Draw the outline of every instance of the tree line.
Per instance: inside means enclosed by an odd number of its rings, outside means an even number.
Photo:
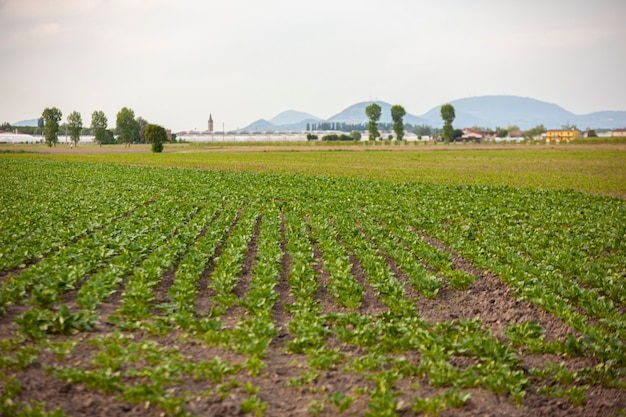
[[[439,133],[439,130],[426,125],[417,125],[405,124],[403,119],[406,114],[406,110],[400,105],[395,105],[391,107],[391,113],[392,123],[380,123],[379,121],[382,114],[382,109],[377,103],[373,103],[365,108],[365,112],[368,119],[367,123],[320,122],[319,123],[306,123],[306,131],[329,131],[351,132],[350,135],[342,134],[338,135],[334,134],[322,136],[322,140],[361,140],[360,132],[367,130],[369,134],[369,140],[376,140],[382,137],[381,131],[394,131],[396,140],[403,140],[406,131],[413,131],[418,137],[427,136]],[[442,131],[442,135],[450,140],[454,137],[454,129],[452,129],[452,121],[454,118],[454,108],[449,104],[442,107],[442,117],[444,120],[444,128]],[[317,135],[309,134],[306,136],[310,140],[317,140]],[[394,135],[390,135],[386,138],[392,139]]]
[[[105,144],[121,143],[129,147],[134,143],[151,143],[153,152],[162,152],[164,142],[177,140],[175,135],[168,136],[167,130],[159,125],[149,123],[141,117],[136,117],[132,109],[124,107],[116,114],[116,121],[115,130],[109,129],[108,120],[103,111],[96,110],[92,113],[89,131],[94,137],[94,142],[101,146]],[[45,142],[49,147],[56,146],[62,118],[62,111],[55,107],[44,109],[38,123],[38,127],[43,129]],[[77,146],[81,136],[85,130],[81,114],[74,110],[67,117],[65,126],[73,145]]]
[[[453,128],[453,122],[455,118],[455,108],[450,104],[446,104],[441,107],[440,112],[444,125],[441,129],[426,125],[414,125],[402,122],[406,113],[405,109],[399,105],[392,106],[391,111],[392,123],[379,123],[382,109],[377,103],[367,106],[365,112],[368,119],[368,123],[350,123],[330,122],[306,123],[306,132],[321,131],[328,131],[351,132],[350,134],[332,134],[323,136],[321,140],[355,140],[355,132],[368,131],[370,140],[383,139],[381,132],[385,131],[389,132],[394,131],[396,140],[403,140],[406,130],[415,133],[420,140],[423,136],[433,137],[448,142],[458,139],[463,135],[463,130]],[[506,137],[513,132],[521,132],[520,128],[514,124],[505,128],[500,126],[495,129],[473,126],[474,130],[483,132],[490,136],[496,136],[502,138]],[[536,137],[546,132],[544,125],[540,124],[522,133],[528,137]],[[311,133],[306,136],[310,140],[317,139],[317,135]],[[389,135],[386,139],[392,139],[394,135]]]

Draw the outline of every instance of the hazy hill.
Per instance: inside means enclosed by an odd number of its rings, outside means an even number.
[[[31,119],[19,121],[12,124],[12,126],[25,126],[34,127],[38,126],[38,120],[36,117],[35,119]]]
[[[292,110],[288,110],[281,113],[268,121],[276,126],[297,124],[305,120],[309,120],[318,121],[323,120],[308,113]]]
[[[365,113],[365,108],[374,102],[381,106],[381,123],[392,123],[390,111],[392,105],[388,103],[380,101],[370,101],[355,104],[334,115],[326,120],[318,118],[307,113],[290,110],[282,113],[269,120],[261,119],[256,121],[242,129],[244,131],[296,131],[305,130],[308,124],[310,125],[321,122],[328,122],[354,124],[367,123],[368,119]],[[411,114],[407,114],[404,118],[404,122],[416,125],[419,124],[430,124],[427,120]]]
[[[460,99],[450,102],[454,107],[456,114],[454,125],[463,127],[476,126],[495,128],[496,127],[506,127],[510,125],[517,125],[522,129],[527,129],[542,124],[547,127],[557,128],[564,124],[573,123],[576,115],[554,104],[543,102],[535,99],[512,96],[484,96]],[[432,109],[423,116],[434,126],[442,125],[440,113],[441,105]]]
[[[367,123],[368,119],[365,112],[366,107],[373,103],[378,104],[381,108],[381,123],[392,123],[391,112],[391,104],[381,101],[369,101],[355,104],[345,109],[341,112],[329,118],[327,121],[334,122],[354,124],[363,123]],[[426,120],[417,116],[408,113],[403,117],[404,122],[415,125],[428,123]]]
[[[253,132],[256,131],[275,131],[280,130],[277,125],[275,125],[272,123],[264,119],[260,119],[256,121],[247,126],[243,129],[240,130]]]
[[[488,128],[505,127],[516,125],[523,129],[528,129],[541,124],[550,129],[560,128],[565,125],[576,125],[579,129],[596,128],[614,129],[626,127],[626,111],[604,111],[581,115],[577,115],[557,105],[530,98],[503,95],[464,98],[450,102],[455,107],[456,117],[453,124],[456,128],[477,126]],[[357,103],[345,109],[326,120],[322,120],[303,112],[289,111],[280,114],[269,121],[260,120],[242,129],[249,131],[284,131],[305,130],[307,123],[325,122],[346,123],[350,124],[367,123],[365,109],[372,101]],[[407,114],[404,118],[405,123],[416,125],[429,125],[433,127],[442,127],[440,110],[442,103],[421,116]],[[375,101],[382,108],[381,123],[391,123],[390,104],[382,101]]]

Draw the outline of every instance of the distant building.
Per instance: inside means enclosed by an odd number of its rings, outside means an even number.
[[[559,130],[546,130],[546,140],[551,141],[564,141],[562,140],[569,141],[574,140],[580,138],[580,131],[576,129],[563,129]]]
[[[213,121],[212,116],[212,114],[210,114],[208,121],[208,131],[209,133],[213,133],[214,129]]]
[[[472,128],[465,128],[461,130],[463,133],[461,137],[464,140],[474,140],[478,142],[479,142],[487,136],[486,132],[482,132]]]
[[[626,128],[621,128],[623,129],[616,129],[611,131],[611,136],[614,137],[626,137]]]

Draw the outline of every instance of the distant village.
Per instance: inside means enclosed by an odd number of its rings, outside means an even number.
[[[367,124],[363,123],[352,124],[342,123],[307,123],[305,129],[289,131],[278,130],[258,131],[237,130],[233,131],[216,131],[211,113],[207,122],[207,129],[200,131],[195,130],[178,132],[174,134],[167,130],[169,140],[175,142],[287,142],[324,141],[368,141]],[[455,130],[453,142],[472,143],[490,143],[536,141],[549,143],[570,142],[583,138],[602,138],[619,137],[626,138],[626,128],[616,129],[589,129],[582,131],[573,126],[565,126],[560,129],[546,129],[540,126],[524,131],[515,126],[505,128],[487,129],[475,127],[466,127]],[[0,127],[0,143],[44,143],[43,129],[30,126],[11,126],[5,123]],[[406,123],[403,140],[409,142],[433,142],[442,141],[441,129],[425,125],[415,126]],[[379,123],[380,135],[377,141],[396,141],[390,123]],[[94,138],[89,129],[84,129],[79,143],[94,143]],[[70,144],[69,135],[59,132],[59,144]]]
[[[171,136],[177,142],[302,142],[316,140],[322,141],[327,140],[353,140],[367,141],[367,131],[346,132],[339,130],[283,131],[257,131],[253,132],[237,131],[217,131],[209,129],[202,131],[183,131]],[[575,141],[582,138],[596,138],[626,137],[626,128],[600,131],[589,130],[582,132],[575,128],[547,130],[541,133],[530,135],[526,131],[518,130],[494,131],[467,127],[456,130],[455,141],[466,143],[486,143],[519,142],[530,140],[550,143]],[[13,143],[45,143],[42,134],[33,134],[21,133],[17,128],[11,131],[0,130],[0,143],[8,144]],[[433,129],[427,134],[418,134],[414,128],[413,131],[406,131],[403,140],[410,142],[433,142],[442,140],[437,129]],[[378,140],[383,141],[395,140],[393,133],[387,130],[381,130],[382,135]],[[93,143],[93,135],[87,134],[81,136],[80,143]],[[59,134],[59,144],[69,144],[70,140],[67,135]],[[360,132],[358,139],[354,136],[354,132]]]
[[[336,124],[324,123],[316,126],[307,124],[306,130],[290,131],[215,131],[212,115],[208,119],[207,129],[203,131],[184,131],[177,134],[177,139],[192,142],[279,142],[325,140],[358,140],[362,141],[367,140],[367,124]],[[626,137],[626,129],[602,130],[597,131],[590,129],[582,132],[575,127],[567,126],[561,129],[544,129],[542,125],[525,132],[515,126],[505,129],[482,129],[474,127],[467,127],[455,130],[455,141],[476,143],[491,142],[517,142],[529,140],[552,142],[570,142],[581,138],[604,137]],[[441,129],[433,128],[429,126],[418,126],[406,125],[403,140],[410,141],[441,141]],[[380,141],[395,140],[390,124],[380,123],[381,133]]]

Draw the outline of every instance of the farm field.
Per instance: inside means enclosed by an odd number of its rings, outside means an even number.
[[[50,159],[60,161],[116,162],[120,164],[254,172],[289,173],[410,182],[426,182],[445,185],[506,185],[516,187],[560,190],[568,188],[587,193],[616,196],[626,199],[626,143],[547,145],[543,144],[475,145],[425,145],[406,142],[400,145],[382,144],[299,143],[249,144],[180,144],[166,145],[164,154],[151,154],[149,145],[133,145],[130,149],[120,145],[103,146],[81,145],[74,149],[60,145],[54,149],[43,145],[0,145],[0,152],[29,152],[13,156],[28,159]]]
[[[626,225],[624,149],[618,146],[520,152],[497,149],[482,151],[380,152],[214,151],[180,147],[162,155],[100,152],[0,154],[0,415],[135,416],[185,415],[350,416],[484,415],[617,416],[626,414]]]

